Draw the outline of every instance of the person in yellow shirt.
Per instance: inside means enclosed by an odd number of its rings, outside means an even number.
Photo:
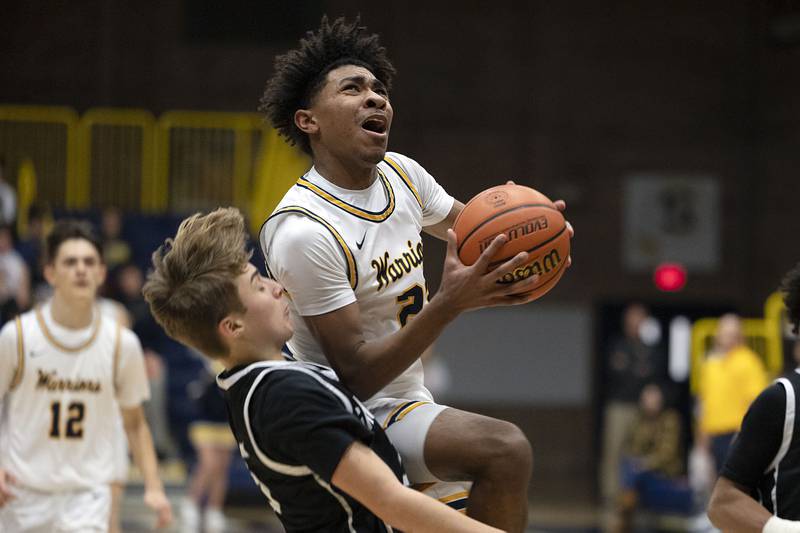
[[[697,432],[697,443],[700,448],[712,455],[718,470],[722,467],[729,447],[734,437],[739,430],[744,416],[751,403],[768,384],[768,380],[765,368],[759,356],[745,344],[741,317],[733,314],[726,314],[719,319],[714,348],[709,354],[701,369],[700,385],[698,394],[699,406],[699,416]]]

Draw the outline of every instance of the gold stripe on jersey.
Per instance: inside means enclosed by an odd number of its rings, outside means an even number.
[[[23,330],[20,316],[16,316],[15,320],[17,335],[17,350],[18,362],[14,377],[13,378],[10,385],[9,390],[13,390],[18,386],[22,379],[24,372],[24,361],[25,363],[24,351]]]
[[[466,490],[461,492],[456,493],[437,499],[441,502],[447,504],[455,501],[460,499],[467,498],[469,494]]]
[[[122,328],[120,322],[117,322],[116,327],[116,334],[114,346],[113,360],[112,375],[112,383],[116,391],[118,387],[117,385],[118,369],[120,357],[121,338]]]
[[[399,422],[412,411],[421,406],[431,402],[424,402],[420,401],[422,402],[417,402],[413,405],[409,406],[405,409],[400,412],[396,418],[395,422]]]
[[[309,190],[327,202],[359,218],[373,222],[381,222],[385,220],[393,213],[395,206],[395,196],[394,191],[388,179],[379,168],[378,174],[388,199],[386,207],[382,210],[377,212],[369,211],[350,204],[328,192],[303,177],[296,182],[298,186]]]
[[[410,401],[401,404],[391,411],[387,417],[383,425],[383,429],[386,429],[395,423],[401,420],[408,414],[415,409],[431,402],[421,401]]]
[[[48,328],[41,312],[41,307],[37,307],[35,310],[35,316],[42,332],[45,337],[53,346],[62,351],[70,353],[73,353],[81,351],[89,347],[96,339],[100,329],[101,319],[101,314],[98,309],[94,310],[96,316],[93,330],[89,338],[83,344],[73,347],[66,346],[59,342]]]
[[[319,223],[329,231],[336,240],[345,256],[347,264],[347,275],[351,288],[355,290],[358,283],[358,275],[356,263],[354,256],[352,252],[342,237],[334,227],[324,219],[312,212],[300,206],[287,206],[273,213],[265,222],[265,224],[271,219],[282,214],[293,213],[305,216]]]
[[[409,178],[400,165],[390,158],[385,156],[384,160],[395,172],[402,180],[409,189],[415,198],[420,207],[423,208],[421,198],[418,192]]]

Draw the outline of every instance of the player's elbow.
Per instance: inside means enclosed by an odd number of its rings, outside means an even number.
[[[135,434],[145,426],[146,422],[141,406],[134,408],[125,408],[121,409],[124,430],[129,434]]]
[[[375,377],[370,375],[368,367],[357,360],[354,359],[346,363],[337,364],[334,368],[341,382],[361,400],[363,401],[369,398],[379,391],[380,387],[376,386],[376,382]]]
[[[354,393],[359,400],[364,401],[373,396],[380,389],[375,387],[374,384],[364,377],[362,373],[356,371],[350,372],[337,372],[340,380],[346,387]]]
[[[727,516],[726,508],[731,504],[731,490],[735,490],[725,478],[720,477],[715,485],[710,498],[707,511],[708,518],[714,526],[721,530],[725,529],[727,522],[726,518]]]

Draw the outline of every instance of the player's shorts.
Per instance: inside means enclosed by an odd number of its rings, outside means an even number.
[[[370,403],[370,410],[400,454],[404,468],[413,487],[460,511],[465,511],[471,482],[449,482],[438,479],[428,468],[424,459],[424,448],[426,437],[431,425],[437,416],[449,407],[431,402],[382,398]]]
[[[189,430],[189,437],[190,441],[196,448],[203,446],[224,449],[236,449],[237,443],[228,423],[221,423],[205,421],[198,421],[191,423]]]
[[[49,493],[30,490],[17,486],[13,487],[14,498],[0,509],[0,531],[11,533],[19,532],[34,533],[99,533],[108,531],[110,510],[110,490],[108,485],[102,485],[92,489]]]

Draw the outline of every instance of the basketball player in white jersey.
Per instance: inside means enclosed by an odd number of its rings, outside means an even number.
[[[524,264],[528,254],[522,253],[491,273],[463,265],[454,252],[456,238],[450,227],[464,205],[450,197],[426,170],[411,158],[386,151],[393,114],[388,92],[394,70],[376,36],[368,34],[356,23],[323,20],[319,30],[307,34],[297,49],[277,58],[275,71],[262,99],[262,109],[279,132],[310,154],[315,166],[292,187],[263,226],[260,238],[270,275],[283,285],[292,301],[295,334],[287,346],[299,356],[332,366],[346,385],[358,395],[377,416],[401,455],[410,480],[418,484],[445,481],[473,481],[467,512],[472,517],[508,531],[522,531],[527,521],[527,492],[531,468],[531,449],[523,433],[510,423],[438,405],[424,386],[419,356],[460,312],[481,307],[520,304],[530,301],[524,294],[537,280],[530,278],[505,287],[494,282],[501,274]],[[440,289],[429,303],[423,272],[422,230],[449,242]],[[484,253],[491,258],[506,239],[500,235]],[[463,509],[465,492],[449,496],[450,503]]]
[[[101,313],[96,304],[96,293],[105,276],[99,242],[88,225],[74,221],[66,221],[57,225],[47,239],[45,277],[54,290],[51,301],[6,324],[0,332],[0,396],[4,404],[0,427],[0,531],[108,531],[110,503],[109,484],[113,479],[115,425],[121,411],[131,451],[144,476],[146,504],[157,513],[159,527],[171,522],[171,509],[158,476],[154,449],[141,404],[149,395],[140,344],[133,333]]]

